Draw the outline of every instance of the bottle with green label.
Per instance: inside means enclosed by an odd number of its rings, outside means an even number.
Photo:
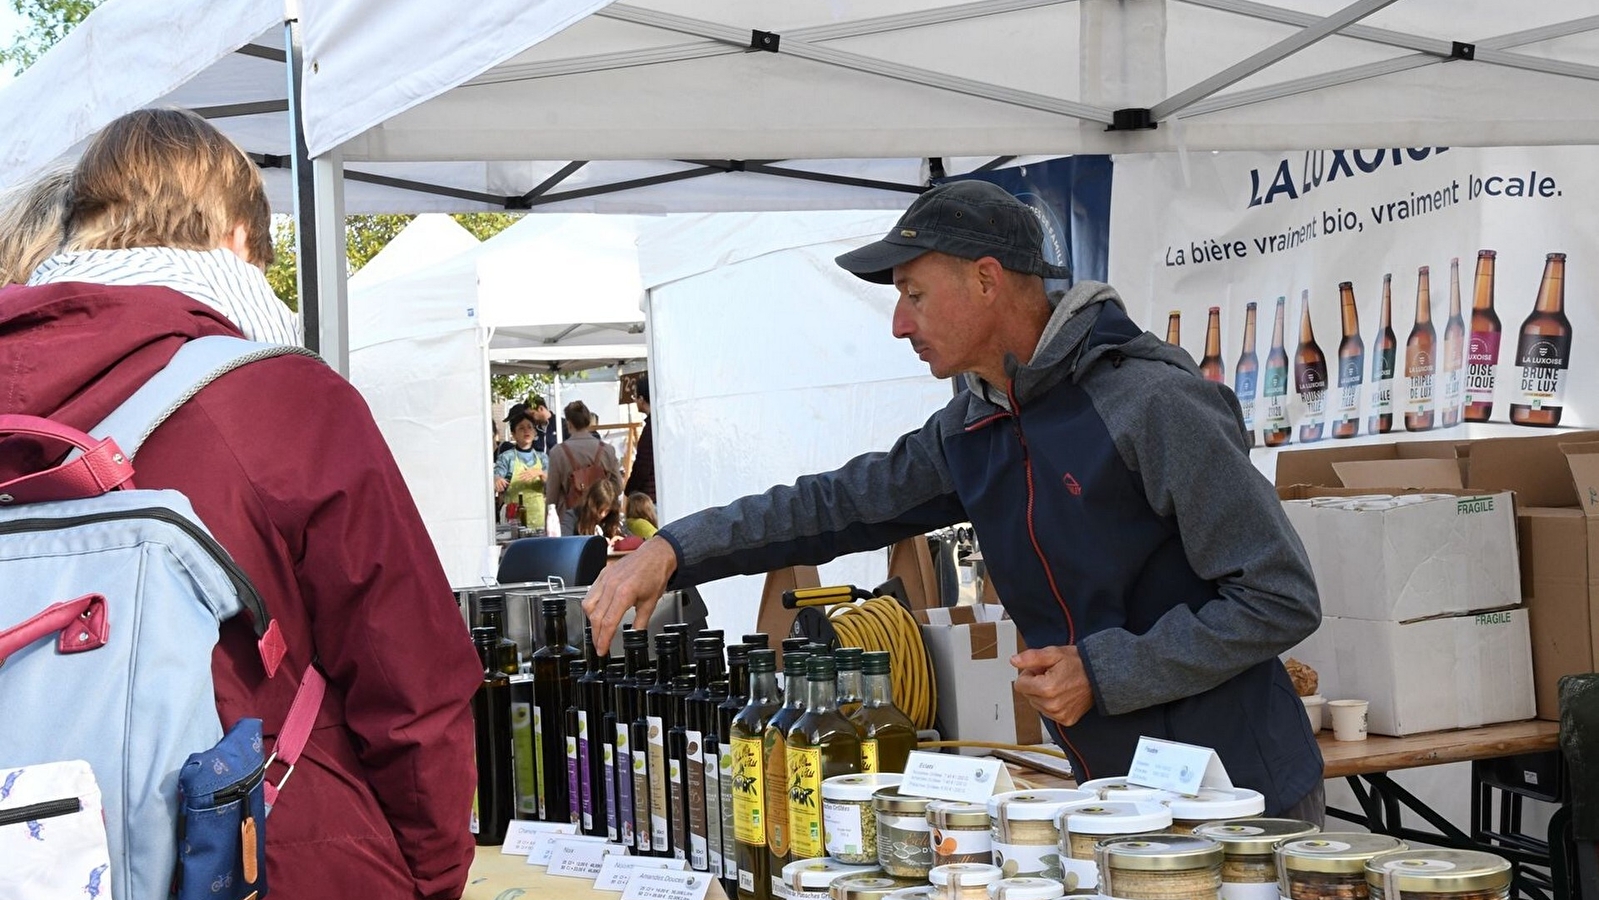
[[[780,895],[786,889],[781,882],[781,871],[790,859],[790,824],[788,810],[789,795],[786,734],[789,728],[804,714],[806,703],[806,662],[811,655],[803,650],[785,650],[782,657],[785,677],[785,698],[783,706],[772,717],[763,736],[763,772],[765,776],[765,805],[769,872],[772,890]]]
[[[808,859],[826,855],[821,813],[821,783],[828,778],[859,773],[861,769],[861,741],[855,725],[839,712],[837,702],[837,672],[834,658],[826,655],[814,655],[808,661],[808,697],[806,710],[786,732],[788,776],[791,859]]]
[[[750,653],[748,659],[749,681],[746,704],[731,721],[728,730],[731,759],[730,781],[733,789],[732,795],[737,897],[741,900],[770,900],[771,889],[766,826],[764,759],[764,737],[770,718],[781,709],[782,698],[777,689],[775,650],[758,649]]]
[[[480,627],[472,630],[474,644],[484,669],[484,677],[471,701],[475,732],[477,786],[472,811],[471,830],[478,845],[502,844],[511,819],[514,796],[512,781],[510,711],[510,688],[508,676],[494,667],[499,633],[492,627]]]
[[[861,666],[863,649],[854,647],[843,647],[833,652],[833,657],[838,671],[837,682],[837,698],[839,711],[846,717],[850,717],[861,705],[863,698],[862,675]]]
[[[890,654],[887,650],[864,653],[862,661],[864,699],[860,707],[849,717],[861,737],[862,772],[903,773],[910,752],[917,748],[916,725],[893,703],[890,676]]]

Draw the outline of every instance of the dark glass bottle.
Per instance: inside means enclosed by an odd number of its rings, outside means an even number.
[[[847,717],[858,709],[863,699],[863,690],[861,665],[863,652],[861,648],[851,647],[842,647],[835,651],[833,655],[837,671],[837,700],[840,712]]]
[[[1206,379],[1218,383],[1225,383],[1225,365],[1221,355],[1220,307],[1213,306],[1209,308],[1204,354],[1199,363],[1200,374]]]
[[[1494,307],[1494,288],[1496,251],[1492,250],[1479,251],[1474,283],[1474,294],[1467,354],[1467,403],[1464,414],[1466,420],[1472,422],[1488,422],[1492,412],[1502,327]]]
[[[659,855],[653,841],[649,768],[648,736],[649,732],[647,703],[648,693],[657,675],[657,670],[652,666],[639,670],[636,676],[630,707],[634,714],[630,736],[632,779],[632,796],[634,811],[635,845],[641,855]]]
[[[821,815],[821,785],[827,778],[858,773],[861,769],[861,741],[855,725],[839,712],[836,693],[837,673],[834,658],[824,655],[813,655],[808,661],[808,699],[805,711],[786,732],[786,759],[788,772],[791,859],[809,859],[826,855]]]
[[[694,677],[689,674],[679,674],[672,679],[666,746],[667,750],[669,823],[674,858],[690,860],[690,816],[687,799],[687,698],[694,688]]]
[[[862,661],[864,700],[860,707],[849,717],[861,737],[862,772],[902,773],[910,752],[917,748],[916,725],[893,703],[890,676],[891,657],[888,651],[873,651],[865,654]]]
[[[743,635],[741,640],[743,644],[753,649],[768,649],[770,646],[769,634],[758,632]],[[735,686],[735,692],[742,692],[748,688]]]
[[[1436,415],[1435,378],[1437,367],[1437,334],[1432,322],[1431,312],[1429,266],[1421,266],[1418,271],[1415,323],[1407,339],[1405,373],[1407,381],[1407,402],[1403,425],[1407,431],[1426,431],[1434,428]]]
[[[511,728],[516,805],[515,814],[517,819],[536,820],[539,816],[539,800],[541,793],[538,781],[538,746],[533,724],[536,701],[531,671],[510,677],[511,709]]]
[[[711,683],[725,677],[721,632],[702,631],[693,641],[694,672],[692,689],[685,701],[685,753],[683,764],[684,801],[687,818],[688,860],[694,871],[710,871],[709,823],[707,815],[706,778],[706,759],[707,733],[704,727]]]
[[[782,707],[782,697],[778,692],[775,651],[760,649],[749,654],[749,684],[746,703],[729,724],[728,731],[732,757],[730,780],[733,789],[736,889],[738,900],[770,900],[772,894],[767,839],[765,795],[766,791],[764,738],[770,719]]]
[[[783,653],[793,650],[803,650],[810,645],[810,639],[803,637],[789,637],[782,639],[780,646]]]
[[[641,849],[636,830],[638,815],[636,808],[637,797],[634,791],[634,748],[638,746],[633,741],[633,723],[643,715],[635,703],[639,674],[649,666],[648,632],[629,628],[623,631],[624,677],[613,688],[613,703],[617,724],[613,736],[617,764],[618,825],[623,845],[648,852],[647,842]]]
[[[786,687],[784,704],[772,717],[763,736],[766,817],[769,872],[774,892],[781,893],[779,882],[782,869],[790,859],[791,842],[788,802],[789,795],[786,733],[805,711],[807,694],[806,662],[811,656],[802,650],[784,652],[783,658]]]
[[[1312,322],[1309,310],[1309,290],[1302,292],[1300,328],[1300,341],[1294,357],[1294,378],[1302,409],[1299,432],[1300,443],[1312,443],[1322,439],[1325,427],[1325,411],[1329,372],[1325,355],[1314,338]]]
[[[479,617],[481,626],[494,628],[499,636],[497,640],[492,667],[511,676],[518,675],[521,661],[517,644],[508,635],[506,608],[506,597],[502,594],[483,594],[478,597]]]
[[[471,826],[477,845],[503,844],[515,802],[512,773],[510,717],[510,687],[508,675],[495,668],[499,635],[493,627],[478,627],[471,632],[484,672],[484,677],[473,697],[471,704],[474,722],[477,783]]]
[[[714,878],[723,879],[725,874],[725,829],[730,823],[730,809],[724,809],[720,761],[723,754],[719,731],[719,706],[729,698],[729,683],[725,679],[712,682],[705,702],[701,705],[697,724],[702,738],[701,750],[703,791],[707,837],[708,870]]]
[[[583,832],[595,836],[608,836],[605,814],[607,795],[604,773],[603,741],[600,736],[600,728],[607,703],[605,685],[605,662],[594,643],[591,625],[585,623],[583,652],[585,663],[585,674],[576,680],[578,700],[577,746],[584,772],[580,785],[583,794],[581,804]]]
[[[583,816],[584,784],[588,774],[587,762],[580,750],[579,737],[579,718],[582,712],[580,700],[581,691],[577,684],[586,673],[586,665],[582,659],[576,659],[570,662],[569,672],[573,682],[573,688],[567,695],[567,706],[563,713],[563,727],[565,770],[568,802],[568,821],[584,831]]]
[[[1337,379],[1339,398],[1337,416],[1332,429],[1332,436],[1340,440],[1358,435],[1360,423],[1360,394],[1364,376],[1365,350],[1359,324],[1358,313],[1352,282],[1345,281],[1339,284],[1341,324],[1341,339],[1338,346]]]
[[[663,632],[655,637],[656,661],[656,681],[646,692],[647,745],[646,743],[652,849],[659,856],[673,857],[677,848],[671,841],[672,824],[669,803],[670,780],[666,737],[673,723],[671,697],[673,679],[681,667],[680,645],[677,633]]]
[[[623,805],[622,786],[617,776],[625,771],[619,767],[620,758],[617,752],[617,724],[622,702],[621,690],[627,679],[625,663],[619,660],[608,663],[601,689],[607,698],[598,737],[602,746],[602,781],[605,793],[604,809],[607,840],[631,847],[631,841],[624,841],[623,817],[626,813]]]
[[[1390,433],[1393,425],[1393,380],[1395,376],[1398,344],[1392,325],[1391,311],[1392,307],[1391,295],[1392,277],[1390,273],[1384,275],[1381,298],[1379,327],[1372,345],[1371,394],[1372,400],[1368,422],[1368,434]]]
[[[1557,427],[1562,417],[1565,386],[1568,382],[1573,329],[1564,309],[1564,273],[1566,253],[1548,253],[1533,312],[1523,321],[1516,349],[1516,361],[1519,371],[1516,400],[1510,406],[1510,420],[1513,424],[1542,427]]]
[[[539,817],[542,821],[570,822],[570,801],[565,774],[566,762],[563,716],[573,689],[570,665],[581,656],[578,649],[565,643],[567,628],[566,616],[567,602],[564,597],[545,597],[541,602],[544,644],[533,656],[535,708],[534,713],[535,755],[539,765],[537,776],[541,787]]]
[[[727,898],[734,898],[737,893],[738,878],[734,797],[732,738],[731,725],[733,718],[742,710],[748,699],[749,681],[749,657],[753,650],[766,648],[740,644],[729,647],[727,651],[729,674],[729,696],[717,708],[717,734],[720,753],[718,777],[722,792],[723,828],[722,835],[723,888]]]

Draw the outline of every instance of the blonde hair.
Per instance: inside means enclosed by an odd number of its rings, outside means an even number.
[[[658,526],[657,513],[653,500],[646,494],[642,492],[634,492],[626,496],[626,518],[631,519],[642,519],[652,525]]]
[[[264,268],[273,261],[269,207],[260,173],[246,154],[206,120],[189,111],[176,109],[142,109],[120,116],[94,136],[74,169],[65,250],[114,249],[156,246],[205,251],[223,246],[240,224],[246,228],[249,261]]]
[[[62,242],[69,205],[72,174],[70,170],[62,169],[47,174],[28,186],[13,191],[0,202],[0,286],[25,283],[39,264],[56,252]]]

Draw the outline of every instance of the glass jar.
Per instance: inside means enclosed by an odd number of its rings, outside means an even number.
[[[927,806],[932,802],[929,798],[900,795],[898,786],[891,786],[879,790],[872,795],[877,828],[877,851],[878,863],[886,874],[902,878],[924,879],[932,865],[930,831],[926,816]]]
[[[1194,797],[1179,796],[1166,801],[1172,812],[1173,823],[1171,829],[1172,833],[1190,833],[1198,826],[1209,822],[1258,817],[1265,813],[1264,796],[1260,792],[1243,788],[1204,788]]]
[[[935,890],[934,895],[941,900],[988,900],[988,884],[1002,880],[1003,876],[999,867],[980,863],[960,863],[932,867],[927,878]]]
[[[875,875],[852,875],[841,877],[833,881],[829,887],[830,900],[884,900],[889,894],[907,887],[916,886],[915,882],[903,879],[897,879],[879,874]]]
[[[924,885],[903,888],[886,895],[885,900],[939,900],[932,885]]]
[[[1402,841],[1386,835],[1360,833],[1332,832],[1311,837],[1281,842],[1275,850],[1279,875],[1279,896],[1288,900],[1367,900],[1369,892],[1364,867],[1369,860],[1382,854],[1407,849]]]
[[[1059,879],[1062,874],[1058,849],[1059,835],[1057,820],[1061,811],[1070,805],[1098,800],[1093,793],[1081,790],[1056,789],[1009,792],[992,796],[987,802],[991,825],[993,863],[1001,867],[1006,877],[1033,876]]]
[[[1095,854],[1098,843],[1105,838],[1168,831],[1172,821],[1169,809],[1157,802],[1093,801],[1070,806],[1061,813],[1057,823],[1060,832],[1059,852],[1063,883],[1068,892],[1093,893],[1098,885],[1098,870]]]
[[[849,865],[830,858],[823,857],[798,860],[784,866],[781,873],[782,882],[788,889],[787,897],[793,900],[829,900],[831,884],[843,877],[881,874],[877,866]]]
[[[928,805],[926,816],[931,831],[932,863],[935,867],[963,863],[991,863],[992,843],[988,811],[986,804],[936,800]]]
[[[1032,877],[1012,877],[988,885],[988,897],[992,900],[1055,900],[1064,896],[1064,888],[1061,882],[1051,879]]]
[[[1175,833],[1156,833],[1132,837],[1111,838],[1100,842],[1096,852],[1102,895],[1120,900],[1218,900],[1221,886],[1221,870],[1224,854],[1221,845],[1207,838]]]
[[[1182,796],[1174,792],[1161,789],[1138,786],[1128,784],[1124,776],[1089,780],[1079,785],[1079,789],[1091,791],[1106,801],[1153,801],[1162,802]]]
[[[1366,863],[1365,872],[1371,900],[1509,900],[1512,874],[1510,862],[1501,857],[1487,852],[1443,849],[1426,849],[1394,852],[1375,857]]]
[[[875,865],[878,860],[875,814],[873,808],[873,794],[884,787],[897,786],[904,777],[898,774],[852,774],[827,778],[822,785],[822,816],[826,852],[830,857],[851,865]]]
[[[1194,834],[1214,840],[1223,845],[1225,855],[1222,872],[1222,900],[1279,900],[1278,871],[1274,848],[1278,842],[1311,837],[1319,832],[1317,826],[1301,820],[1270,818],[1255,818],[1203,824],[1194,830]]]

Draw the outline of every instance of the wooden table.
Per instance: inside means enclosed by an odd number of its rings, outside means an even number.
[[[1370,736],[1366,741],[1344,742],[1335,740],[1329,730],[1321,733],[1318,738],[1324,761],[1326,778],[1337,778],[1433,765],[1548,751],[1558,748],[1559,723],[1536,720],[1454,731],[1437,732],[1405,737]]]
[[[523,897],[543,897],[552,900],[619,900],[619,893],[595,891],[588,879],[546,875],[546,867],[527,865],[525,857],[501,854],[499,846],[482,846],[477,848],[462,900],[512,900]],[[719,881],[713,880],[705,900],[727,900]]]

